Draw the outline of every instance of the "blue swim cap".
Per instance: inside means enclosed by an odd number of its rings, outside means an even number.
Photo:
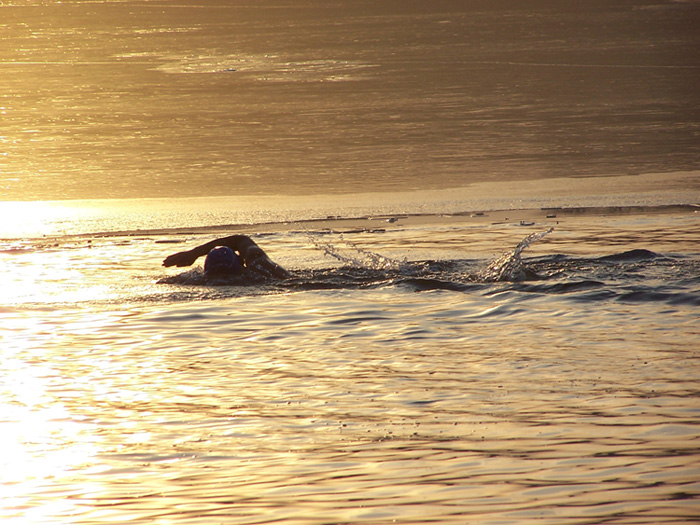
[[[243,268],[240,258],[231,248],[225,246],[221,247],[217,247],[211,250],[206,257],[204,265],[204,272],[211,274],[237,274],[242,272]]]

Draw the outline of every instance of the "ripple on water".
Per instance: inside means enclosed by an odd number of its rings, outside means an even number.
[[[454,265],[441,264],[442,279],[394,274],[379,281],[364,270],[344,273],[356,279],[351,286],[237,291],[225,286],[178,289],[174,298],[119,303],[119,309],[94,304],[4,309],[0,335],[3,339],[0,392],[4,405],[0,477],[4,480],[0,518],[21,520],[36,509],[36,521],[48,523],[151,522],[200,523],[392,523],[496,523],[526,521],[596,523],[611,519],[653,523],[694,519],[700,494],[698,440],[698,366],[693,343],[697,338],[694,303],[650,300],[634,302],[618,299],[635,286],[615,265],[626,264],[669,287],[692,294],[691,264],[646,256],[625,262],[561,257],[536,259],[532,264],[545,275],[556,266],[563,272],[538,281],[456,285]],[[318,283],[327,284],[329,276],[318,271]],[[677,274],[691,283],[684,291]]]

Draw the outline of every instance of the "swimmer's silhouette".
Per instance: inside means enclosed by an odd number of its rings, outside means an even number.
[[[201,256],[207,256],[205,263],[205,272],[222,274],[228,272],[234,274],[242,271],[241,262],[243,267],[264,276],[282,279],[287,278],[291,275],[282,267],[271,260],[263,250],[249,236],[237,234],[227,237],[216,239],[187,251],[181,252],[168,256],[163,262],[163,266],[169,267],[173,266],[182,267],[191,265]],[[227,247],[234,253],[228,254],[218,248]],[[237,263],[232,257],[240,258],[240,263]]]
[[[263,250],[247,235],[238,234],[227,237],[216,239],[187,251],[181,252],[168,256],[163,262],[163,266],[190,266],[201,256],[207,256],[204,266],[205,276],[224,275],[235,275],[250,271],[247,276],[251,278],[251,273],[267,278],[286,279],[293,276],[286,270],[271,260]],[[483,270],[469,279],[483,282],[537,280],[541,277],[525,266],[521,258],[521,253],[533,243],[541,239],[553,231],[553,227],[545,231],[532,233],[526,237],[512,250],[506,252],[491,263]],[[327,254],[345,260],[330,249],[326,249]],[[373,254],[372,261],[381,260],[381,256]],[[381,278],[386,278],[387,274],[383,273]],[[407,269],[404,264],[400,270]],[[382,269],[388,271],[383,265]],[[374,270],[379,270],[375,265]]]

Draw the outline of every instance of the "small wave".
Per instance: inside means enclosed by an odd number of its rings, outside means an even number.
[[[395,283],[400,286],[408,288],[414,291],[421,292],[426,291],[445,290],[465,292],[473,290],[479,286],[478,284],[443,280],[431,278],[408,278]]]
[[[639,290],[634,290],[619,294],[617,297],[617,302],[630,303],[664,303],[676,306],[700,306],[700,297],[697,293],[677,292],[670,292],[651,289],[643,289]]]
[[[561,282],[550,284],[519,284],[515,290],[530,293],[537,293],[546,295],[557,294],[568,294],[586,292],[593,290],[597,290],[605,287],[605,283],[593,280],[580,280],[582,281]]]
[[[196,267],[179,274],[165,277],[158,280],[156,284],[186,285],[195,286],[252,286],[261,284],[265,282],[265,278],[254,272],[245,270],[243,273],[236,275],[207,275],[201,267]]]
[[[622,253],[609,255],[598,258],[599,261],[619,262],[632,261],[640,261],[651,260],[664,257],[652,251],[644,249],[633,249]]]

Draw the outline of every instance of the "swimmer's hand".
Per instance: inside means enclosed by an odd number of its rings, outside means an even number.
[[[180,267],[191,266],[196,260],[200,256],[192,251],[184,251],[168,256],[163,262],[163,266],[168,267],[175,266]]]

